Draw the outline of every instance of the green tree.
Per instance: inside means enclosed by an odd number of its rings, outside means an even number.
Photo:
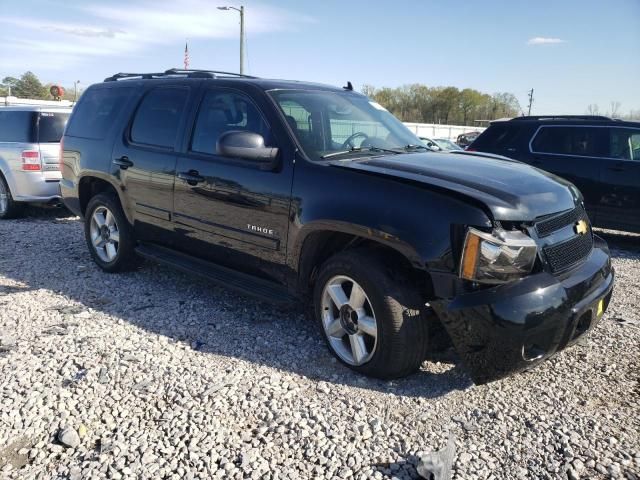
[[[34,73],[27,71],[21,76],[19,80],[12,77],[6,77],[3,81],[4,84],[11,84],[11,91],[12,95],[22,98],[41,99],[45,99],[49,98],[49,94],[46,88],[42,84],[38,78]]]

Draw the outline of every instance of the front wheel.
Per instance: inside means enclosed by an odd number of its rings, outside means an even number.
[[[402,274],[394,271],[371,250],[352,250],[340,253],[329,259],[320,269],[314,292],[314,301],[317,322],[331,352],[343,363],[354,370],[370,376],[387,379],[405,376],[418,369],[425,357],[428,344],[427,332],[428,326],[423,302],[416,289],[402,278]]]
[[[117,272],[132,269],[135,265],[134,241],[131,227],[123,212],[119,202],[115,195],[107,193],[101,193],[90,199],[85,216],[85,238],[91,254],[94,260],[105,272]]]

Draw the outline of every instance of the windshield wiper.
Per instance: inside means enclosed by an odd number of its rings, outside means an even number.
[[[397,154],[402,153],[397,150],[394,150],[370,146],[372,147],[355,147],[348,150],[333,152],[323,155],[319,158],[324,159],[329,158],[337,156],[344,155],[352,153],[373,152],[380,152]]]

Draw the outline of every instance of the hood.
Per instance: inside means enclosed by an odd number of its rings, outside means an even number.
[[[486,205],[496,220],[515,221],[532,221],[538,217],[574,208],[578,200],[570,183],[551,174],[517,161],[495,155],[466,152],[413,153],[372,157],[360,160],[330,162],[333,166],[413,181],[435,189],[451,191],[464,196],[472,198]]]

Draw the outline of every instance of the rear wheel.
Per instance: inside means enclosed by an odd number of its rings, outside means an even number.
[[[132,231],[131,227],[123,212],[119,202],[115,195],[107,193],[101,193],[90,199],[85,215],[85,238],[93,259],[104,271],[113,272],[128,270],[134,268],[136,264]]]
[[[425,357],[428,344],[428,327],[424,305],[418,292],[399,272],[393,270],[373,252],[365,250],[354,250],[340,253],[329,259],[320,269],[314,292],[314,301],[317,322],[331,352],[342,362],[354,370],[364,374],[384,379],[402,377],[418,369]]]
[[[8,219],[18,217],[22,211],[22,205],[19,203],[14,201],[7,183],[3,176],[0,173],[0,219]]]

